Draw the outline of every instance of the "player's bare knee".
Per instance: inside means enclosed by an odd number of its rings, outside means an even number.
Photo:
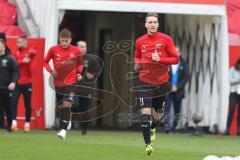
[[[155,112],[154,115],[154,119],[157,120],[161,120],[163,115],[163,113]]]
[[[142,108],[141,110],[141,114],[144,115],[151,115],[151,108]]]
[[[63,103],[63,107],[66,108],[70,108],[72,104],[72,102],[64,100]]]

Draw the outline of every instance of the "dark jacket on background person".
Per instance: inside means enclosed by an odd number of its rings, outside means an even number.
[[[16,61],[13,57],[9,52],[5,51],[6,52],[5,54],[0,56],[0,89],[7,89],[9,84],[12,82],[17,82],[17,81],[19,77],[19,72],[18,65]]]
[[[98,77],[101,72],[103,66],[103,62],[101,62],[101,61],[97,56],[90,52],[88,52],[84,55],[83,56],[83,69],[82,73],[84,84],[87,85],[87,83],[90,83],[95,81]],[[94,78],[92,79],[87,79],[86,74],[86,72],[88,72],[94,75]]]
[[[6,51],[6,52],[11,54],[11,51],[6,44],[6,34],[4,33],[0,33],[0,40],[2,40],[5,45]]]

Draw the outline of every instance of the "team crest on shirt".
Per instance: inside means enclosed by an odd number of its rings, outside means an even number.
[[[142,45],[142,53],[146,52],[146,45]]]
[[[8,63],[7,59],[3,59],[2,62],[2,66],[6,67],[7,65],[7,61]]]
[[[156,49],[161,49],[162,45],[163,44],[156,44]]]
[[[70,59],[74,59],[75,56],[74,53],[70,53]]]
[[[60,54],[56,54],[57,58],[55,59],[58,61],[60,61]]]

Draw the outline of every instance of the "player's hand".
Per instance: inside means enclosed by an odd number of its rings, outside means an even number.
[[[77,79],[78,81],[82,80],[82,75],[81,74],[77,74]]]
[[[30,63],[30,58],[28,57],[24,57],[22,61],[25,65],[26,64]]]
[[[51,73],[51,77],[52,75],[55,79],[57,76],[57,71],[55,70]]]
[[[160,57],[158,53],[157,52],[156,50],[153,54],[152,52],[152,60],[158,62],[160,61]]]
[[[134,71],[137,72],[141,69],[141,64],[139,63],[135,63],[134,67]]]
[[[37,52],[37,48],[35,46],[31,46],[33,47],[29,48],[28,52],[30,57],[34,57],[35,56]]]
[[[177,91],[177,86],[173,85],[172,88],[172,90],[171,91],[176,93]]]
[[[94,75],[88,72],[86,72],[86,75],[87,79],[93,79],[94,77]]]
[[[13,91],[15,89],[16,85],[17,84],[13,82],[11,83],[10,83],[8,87],[9,91]]]

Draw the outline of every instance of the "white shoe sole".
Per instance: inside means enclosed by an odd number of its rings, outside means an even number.
[[[57,136],[59,139],[64,140],[66,138],[61,135],[57,135]]]

